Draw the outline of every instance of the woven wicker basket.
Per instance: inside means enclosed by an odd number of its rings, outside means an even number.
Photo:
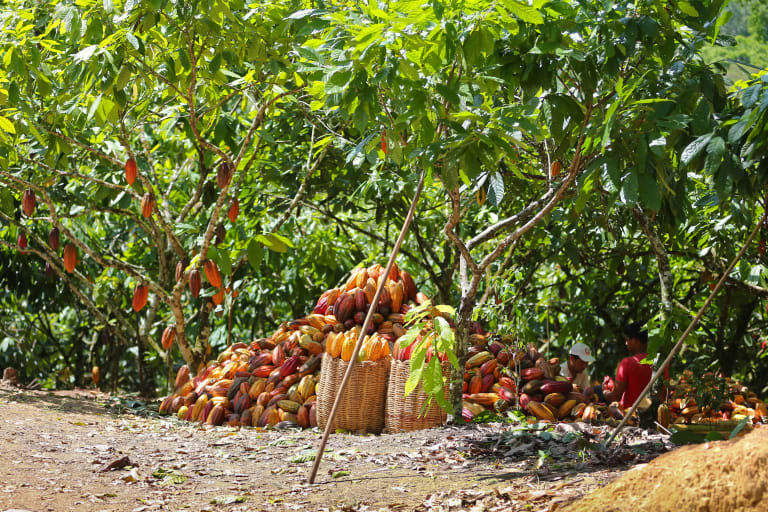
[[[333,430],[340,429],[357,432],[381,433],[384,425],[384,409],[386,397],[386,390],[391,357],[386,357],[375,361],[366,361],[355,364],[344,392],[341,397],[332,427]],[[323,357],[317,392],[316,414],[319,428],[325,429],[335,399],[349,363],[339,358],[333,358],[326,353]]]
[[[410,361],[392,360],[385,410],[385,432],[393,433],[431,428],[444,423],[446,419],[446,414],[433,399],[426,411],[421,412],[427,397],[420,383],[418,387],[406,397],[404,395],[406,382],[410,373]],[[442,362],[442,373],[446,379],[444,387],[444,396],[448,399],[449,395],[449,385],[451,366],[449,362]]]

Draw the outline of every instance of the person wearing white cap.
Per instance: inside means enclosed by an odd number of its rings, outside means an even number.
[[[573,345],[570,350],[568,359],[561,364],[560,374],[564,377],[569,378],[582,392],[590,386],[590,381],[588,373],[586,369],[589,363],[593,362],[594,358],[591,351],[587,345],[579,342]]]

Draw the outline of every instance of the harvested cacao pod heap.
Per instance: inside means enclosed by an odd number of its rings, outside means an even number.
[[[768,409],[765,401],[759,398],[755,392],[729,377],[719,377],[710,371],[695,379],[693,372],[685,369],[678,379],[671,380],[668,387],[669,397],[666,403],[661,405],[657,414],[657,421],[665,428],[672,425],[722,424],[726,425],[735,424],[749,417],[751,424],[768,423]]]
[[[408,301],[427,299],[417,292],[413,279],[409,274],[394,267],[386,277],[380,264],[354,270],[344,286],[325,291],[318,300],[313,312],[307,316],[283,324],[269,337],[247,343],[237,343],[224,350],[217,359],[200,368],[197,376],[191,378],[189,369],[185,365],[178,371],[174,393],[164,398],[159,408],[160,414],[175,414],[181,419],[217,425],[266,427],[280,425],[306,428],[317,426],[315,399],[323,352],[329,351],[337,357],[349,360],[380,278],[384,281],[384,290],[376,306],[373,321],[358,356],[358,360],[375,360],[390,355],[390,343],[405,332],[404,317],[410,306]],[[207,279],[216,281],[214,267],[204,267]],[[170,334],[166,328],[162,344],[171,346]]]
[[[197,376],[191,378],[189,368],[183,365],[179,370],[175,382],[175,392],[164,399],[159,408],[160,414],[175,414],[179,419],[215,425],[268,427],[278,425],[308,428],[317,424],[314,410],[315,391],[321,360],[319,353],[313,354],[298,344],[303,334],[300,328],[309,325],[309,319],[303,318],[279,327],[270,337],[257,340],[250,343],[236,343],[224,350],[219,356],[200,369]]]

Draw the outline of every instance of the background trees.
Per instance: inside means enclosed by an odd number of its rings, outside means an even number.
[[[661,347],[704,298],[708,286],[763,211],[765,88],[759,80],[730,94],[722,73],[701,59],[701,49],[715,38],[721,23],[721,2],[699,1],[667,9],[648,1],[618,6],[592,2],[474,2],[470,5],[402,2],[354,4],[202,2],[58,2],[45,5],[19,0],[0,11],[4,52],[0,70],[0,277],[5,295],[1,361],[60,386],[85,383],[92,364],[101,365],[106,383],[151,392],[162,379],[164,363],[185,361],[195,368],[232,340],[253,339],[284,321],[306,314],[320,291],[337,283],[358,262],[383,261],[403,218],[418,175],[427,172],[427,186],[398,263],[417,277],[417,284],[440,302],[457,304],[460,336],[476,318],[494,330],[516,333],[521,342],[549,340],[553,353],[577,340],[587,341],[606,356],[597,370],[611,373],[621,325],[628,320],[651,321],[656,345]],[[765,293],[761,248],[754,247],[683,357],[766,382],[756,371]],[[222,287],[204,286],[198,298],[191,296],[188,280],[210,258],[223,275]],[[76,246],[79,260],[74,273],[64,270],[61,250],[67,242]],[[130,303],[139,284],[149,286],[149,303],[136,313]],[[175,325],[177,343],[167,352],[159,344],[161,331]],[[22,196],[29,189],[37,196],[33,214],[22,213]],[[126,183],[125,162],[137,162],[137,181]],[[54,251],[47,238],[53,226],[60,231],[61,247]],[[16,243],[23,232],[29,242],[24,255]],[[149,216],[142,215],[142,200],[154,206]]]

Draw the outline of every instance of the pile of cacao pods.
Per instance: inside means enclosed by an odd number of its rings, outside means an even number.
[[[163,400],[159,408],[160,414],[175,414],[181,419],[216,425],[267,427],[280,424],[305,428],[316,426],[315,395],[323,352],[327,351],[333,356],[349,361],[379,281],[383,279],[385,283],[357,360],[375,360],[390,355],[390,344],[407,331],[403,326],[405,314],[415,301],[424,302],[428,297],[417,291],[412,276],[394,266],[388,275],[384,275],[382,267],[376,264],[369,267],[355,269],[344,286],[323,292],[310,315],[283,324],[269,337],[247,343],[237,343],[224,350],[215,361],[211,361],[192,379],[188,367],[181,367],[177,375],[174,392]]]
[[[271,337],[258,340],[250,344],[236,343],[224,350],[215,361],[211,361],[197,376],[191,378],[188,366],[182,366],[177,373],[174,392],[163,400],[159,408],[160,414],[175,414],[180,419],[214,425],[274,427],[283,421],[285,426],[299,426],[305,428],[316,425],[315,410],[315,392],[321,360],[319,343],[313,341],[322,331],[309,323],[310,319],[306,318],[281,326]]]
[[[710,372],[695,380],[691,370],[684,370],[678,379],[670,381],[668,389],[669,397],[666,402],[659,407],[656,420],[665,428],[675,424],[708,424],[724,422],[740,421],[746,418],[751,418],[753,424],[768,423],[768,410],[765,401],[761,400],[754,391],[750,391],[747,387],[729,377],[721,378]],[[714,400],[718,389],[727,389],[727,395],[724,399]]]
[[[470,335],[471,346],[465,367],[462,417],[468,421],[484,411],[500,413],[511,407],[517,407],[529,415],[529,421],[585,421],[614,420],[623,418],[623,412],[617,404],[606,405],[593,403],[566,378],[559,375],[559,362],[557,358],[545,360],[538,356],[534,350],[514,349],[511,336],[486,335],[476,332]]]

